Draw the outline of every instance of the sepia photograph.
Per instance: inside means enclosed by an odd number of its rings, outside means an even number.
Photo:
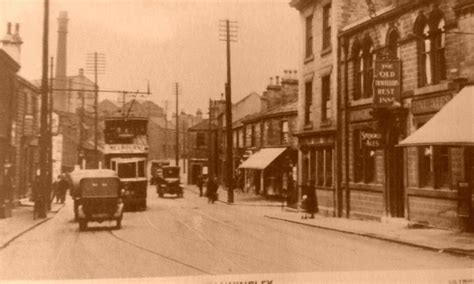
[[[458,284],[474,283],[474,0],[0,0],[0,283],[175,283],[192,284],[369,283],[429,283]]]

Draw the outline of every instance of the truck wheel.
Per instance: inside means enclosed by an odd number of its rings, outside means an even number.
[[[163,193],[158,193],[159,197],[162,198],[163,198],[164,194],[163,196]]]
[[[122,217],[121,217],[117,219],[116,222],[116,227],[114,228],[118,229],[122,229],[121,228]]]
[[[74,202],[74,221],[77,222],[79,220],[78,215],[78,206],[79,206],[77,201],[75,199]]]

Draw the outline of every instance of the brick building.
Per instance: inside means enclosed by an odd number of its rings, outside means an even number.
[[[365,10],[366,17],[349,19],[351,23],[340,30],[339,61],[339,92],[341,100],[342,139],[342,178],[344,203],[342,208],[347,216],[375,219],[402,218],[439,227],[452,228],[462,228],[458,213],[461,198],[457,190],[458,182],[470,178],[466,164],[473,158],[469,147],[436,145],[402,148],[395,146],[404,138],[413,133],[427,122],[449,101],[454,97],[464,85],[474,81],[474,57],[474,42],[468,32],[474,31],[474,6],[472,1],[457,0],[435,1],[411,0],[387,1],[381,7],[366,7],[354,15],[361,16]],[[382,59],[401,74],[395,80],[400,91],[398,96],[392,96],[388,104],[379,106],[381,94],[377,84],[371,84],[382,76]]]
[[[239,121],[234,129],[234,153],[240,150],[243,155],[234,157],[239,159],[236,169],[240,169],[236,179],[237,185],[241,186],[245,191],[249,191],[266,196],[274,196],[281,197],[285,195],[296,197],[294,169],[296,169],[297,155],[297,146],[295,134],[297,117],[298,80],[284,76],[280,84],[279,78],[277,77],[274,85],[272,81],[262,96],[262,110],[257,113],[248,115]],[[293,199],[290,203],[295,203]]]
[[[14,170],[12,166],[15,159],[14,151],[11,151],[13,143],[12,124],[15,118],[15,108],[14,108],[17,90],[17,76],[16,74],[20,67],[18,63],[4,50],[0,48],[0,136],[0,167],[0,218],[10,217],[11,211],[11,207],[13,199]]]

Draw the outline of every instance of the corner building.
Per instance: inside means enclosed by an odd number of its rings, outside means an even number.
[[[339,30],[338,60],[340,111],[342,141],[341,148],[341,187],[343,199],[343,211],[347,217],[374,219],[378,220],[398,218],[442,228],[462,229],[459,204],[463,201],[457,185],[463,180],[473,184],[472,163],[474,159],[472,146],[452,145],[425,145],[414,147],[396,147],[400,142],[425,124],[464,87],[474,82],[474,36],[474,2],[467,0],[449,0],[437,1],[415,0],[386,1],[382,6],[365,7],[366,16],[360,18],[362,11],[351,16],[350,23]],[[375,65],[378,60],[385,60],[399,64],[399,92],[388,107],[379,108],[374,104],[375,88],[372,82],[378,74]]]

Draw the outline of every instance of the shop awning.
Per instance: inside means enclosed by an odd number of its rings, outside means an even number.
[[[239,166],[239,168],[250,169],[256,169],[260,170],[264,169],[269,165],[279,156],[287,149],[285,148],[264,148],[259,151],[250,156],[250,157]]]
[[[435,145],[471,146],[474,146],[474,86],[469,86],[464,88],[455,96],[436,114],[423,126],[408,137],[398,144],[398,146],[412,146]]]

